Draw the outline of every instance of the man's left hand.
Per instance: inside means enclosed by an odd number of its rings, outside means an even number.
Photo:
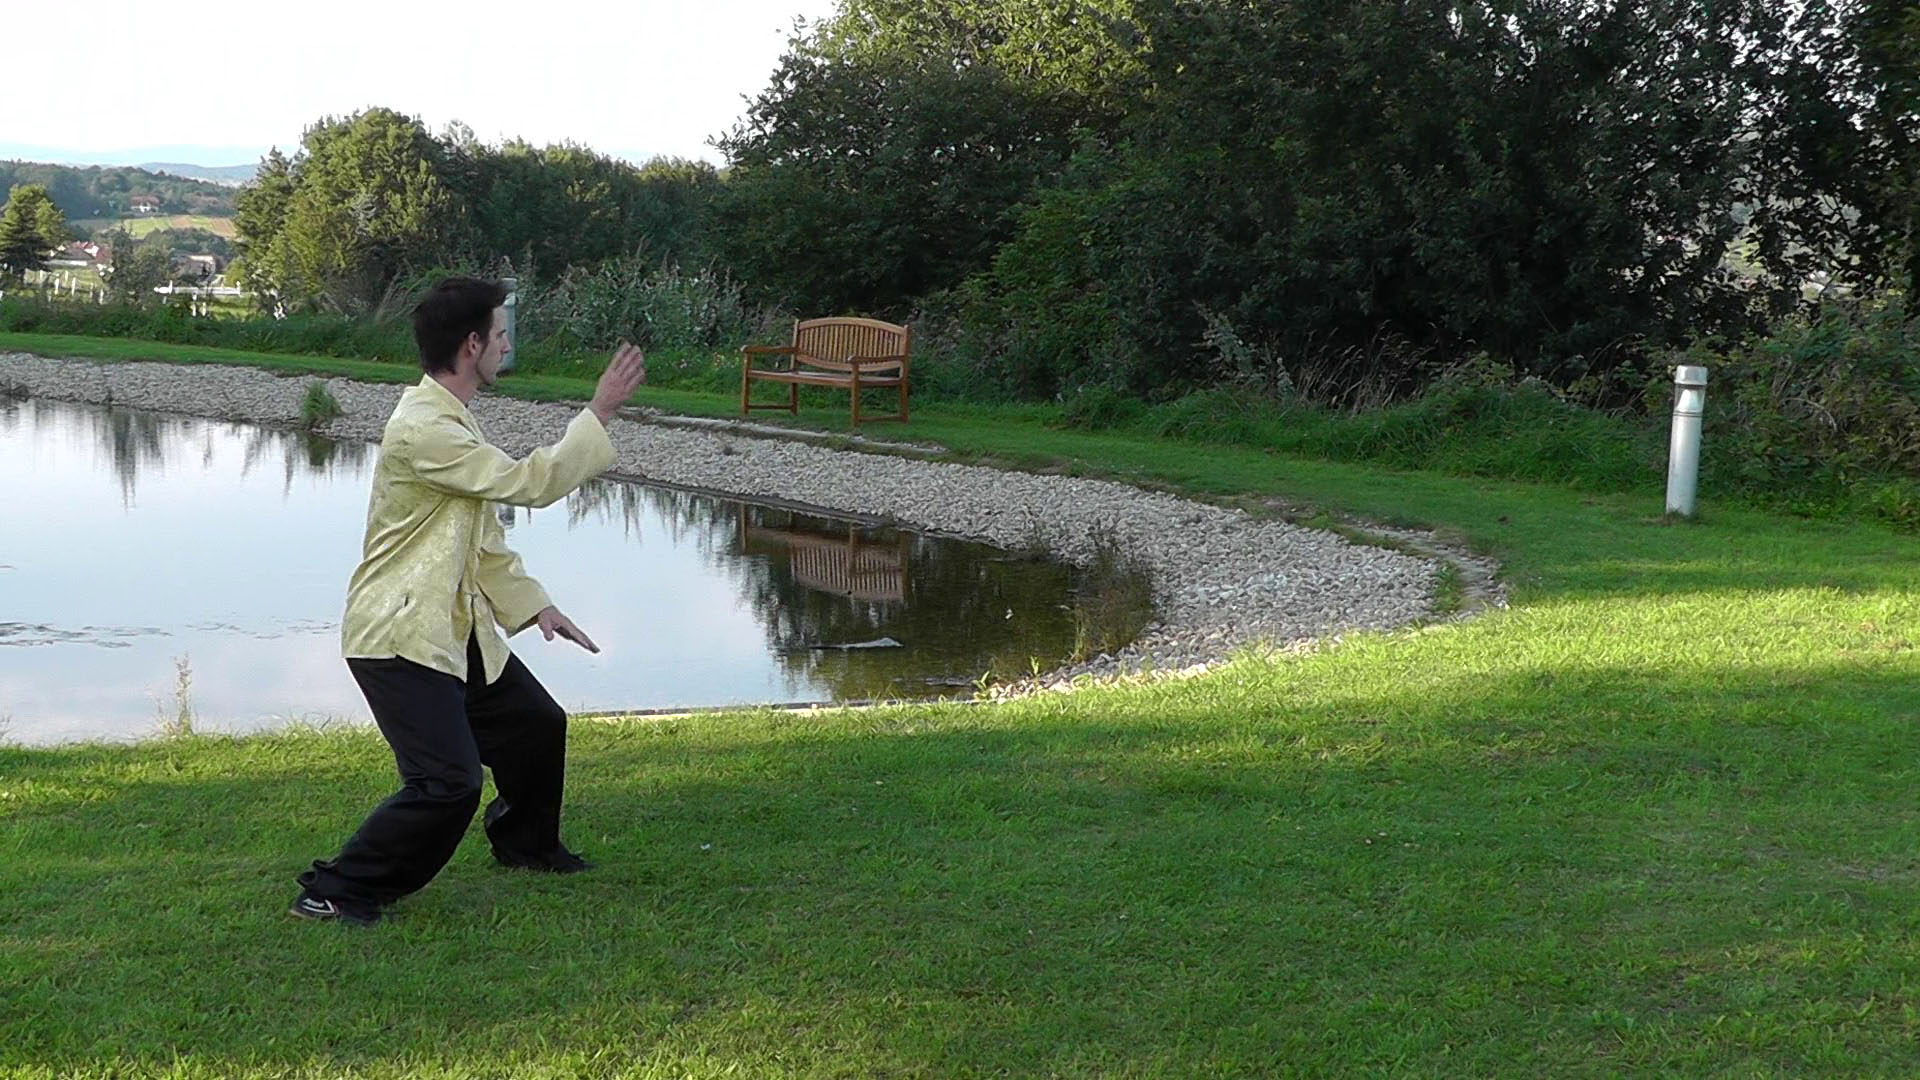
[[[596,644],[566,616],[553,606],[548,606],[538,613],[536,622],[546,640],[551,641],[558,635],[579,645],[589,651],[596,654],[600,651]]]

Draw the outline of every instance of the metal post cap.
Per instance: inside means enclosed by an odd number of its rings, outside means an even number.
[[[1676,385],[1702,387],[1706,386],[1708,381],[1708,369],[1703,366],[1680,365],[1675,368],[1674,381]]]

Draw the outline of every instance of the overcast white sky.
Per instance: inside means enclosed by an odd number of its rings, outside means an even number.
[[[84,3],[6,3],[6,38],[31,43],[47,77],[14,82],[0,125],[0,157],[21,156],[23,147],[79,154],[199,150],[190,161],[207,165],[248,163],[271,144],[292,149],[306,124],[377,104],[419,117],[435,132],[457,118],[488,143],[517,136],[539,145],[568,139],[607,153],[636,158],[659,154],[722,161],[706,140],[729,129],[745,109],[743,99],[765,89],[797,16],[815,20],[833,13],[835,0],[471,0],[465,4],[411,0],[270,0],[262,4],[186,7],[127,0],[90,0]]]

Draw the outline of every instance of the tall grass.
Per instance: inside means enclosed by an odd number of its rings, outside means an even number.
[[[1072,603],[1075,639],[1069,659],[1078,662],[1118,650],[1136,639],[1153,618],[1154,577],[1150,564],[1135,551],[1122,544],[1116,527],[1106,522],[1092,531],[1093,558],[1077,577]]]
[[[342,416],[345,412],[323,382],[315,381],[309,383],[302,400],[300,412],[300,425],[311,430],[328,421]]]

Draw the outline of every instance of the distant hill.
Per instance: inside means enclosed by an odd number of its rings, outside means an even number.
[[[257,164],[250,164],[223,166],[206,166],[177,163],[144,163],[136,167],[149,172],[205,181],[229,187],[236,187],[252,181],[257,171]]]
[[[69,220],[122,218],[136,212],[134,202],[151,200],[156,204],[147,213],[231,217],[235,211],[236,188],[204,180],[179,177],[140,168],[121,166],[69,166],[30,162],[0,161],[0,197],[14,185],[31,183],[46,184],[53,201]]]

